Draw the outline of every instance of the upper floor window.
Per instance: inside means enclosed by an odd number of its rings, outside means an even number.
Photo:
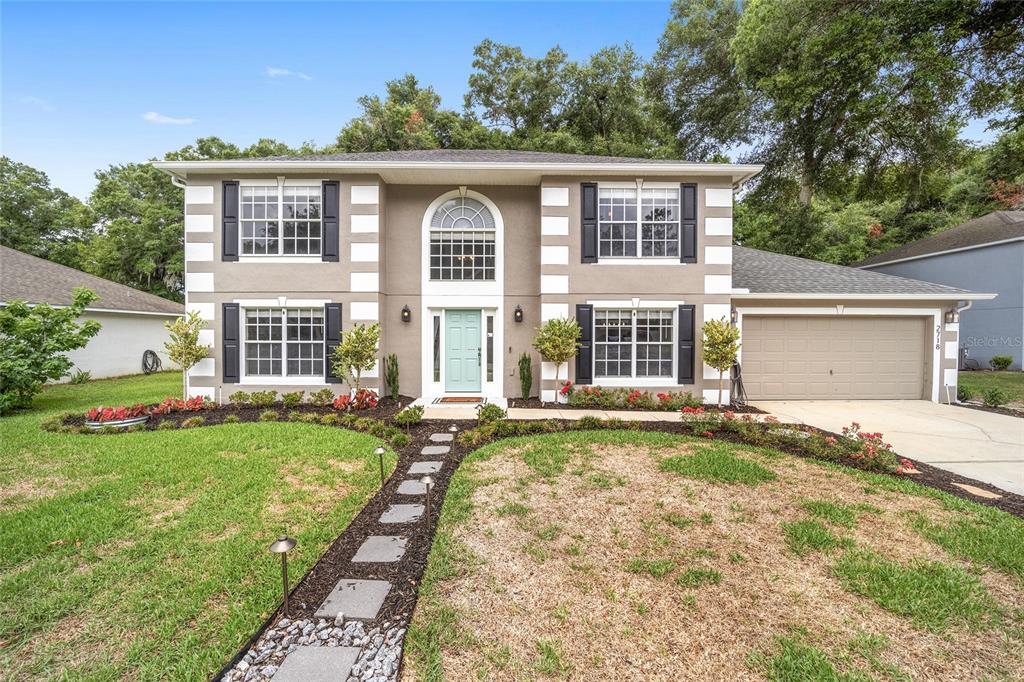
[[[644,188],[639,191],[634,188],[600,187],[598,202],[598,236],[600,257],[654,257],[679,258],[680,238],[680,197],[678,188]]]
[[[445,201],[435,212],[430,221],[430,279],[436,281],[454,281],[495,280],[496,256],[496,230],[494,217],[489,209],[478,200],[467,197],[457,197]]]
[[[321,188],[319,184],[307,185],[280,183],[276,185],[244,185],[240,186],[241,255],[321,255]]]

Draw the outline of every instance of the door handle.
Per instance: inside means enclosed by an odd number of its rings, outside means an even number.
[[[481,364],[481,349],[478,348],[477,355],[478,362],[478,366],[482,365]]]

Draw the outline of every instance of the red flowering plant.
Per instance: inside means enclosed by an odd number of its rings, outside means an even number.
[[[186,400],[173,397],[167,397],[162,402],[151,409],[151,414],[168,414],[174,412],[194,412],[215,407],[215,402],[206,400],[204,396],[195,396]]]
[[[852,421],[851,425],[842,429],[842,435],[847,444],[853,447],[848,456],[860,463],[864,468],[877,471],[898,472],[900,468],[896,455],[890,443],[884,441],[882,432],[869,432],[862,430],[860,424]]]
[[[86,412],[85,416],[88,421],[92,422],[105,423],[132,419],[150,414],[150,409],[146,406],[142,404],[136,404],[131,406],[123,406],[109,407],[101,406],[92,408]]]
[[[559,393],[563,396],[568,396],[572,394],[574,389],[572,382],[567,380],[568,381],[564,381],[562,386],[559,390]]]
[[[333,408],[339,410],[343,411],[348,409],[350,404],[352,401],[352,395],[347,394],[337,396],[332,404]]]
[[[368,389],[360,389],[351,395],[347,394],[338,396],[332,404],[335,409],[344,411],[349,410],[364,410],[373,408],[378,405],[379,399],[376,393]]]

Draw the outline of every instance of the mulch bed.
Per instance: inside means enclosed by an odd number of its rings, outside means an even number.
[[[959,402],[961,403],[951,403],[955,406],[982,411],[995,413],[1018,418],[1024,418],[1024,411],[1005,406],[997,407],[992,407],[981,404]]]
[[[667,414],[674,413],[678,414],[679,410],[644,409],[640,408],[633,409],[625,407],[578,406],[549,402],[542,402],[539,398],[532,397],[528,399],[508,399],[508,408],[567,410],[586,410],[603,412],[610,411],[646,411],[663,412]],[[705,413],[712,413],[730,411],[737,413],[764,414],[764,411],[752,406],[743,404],[733,404],[719,408],[713,405],[703,405]]]

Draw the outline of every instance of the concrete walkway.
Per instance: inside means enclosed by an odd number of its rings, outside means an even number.
[[[898,454],[1019,494],[1024,494],[1024,419],[972,409],[921,401],[880,401],[759,401],[751,404],[775,415],[783,421],[807,424],[831,431],[838,432],[853,421],[859,422],[863,430],[882,433]]]

